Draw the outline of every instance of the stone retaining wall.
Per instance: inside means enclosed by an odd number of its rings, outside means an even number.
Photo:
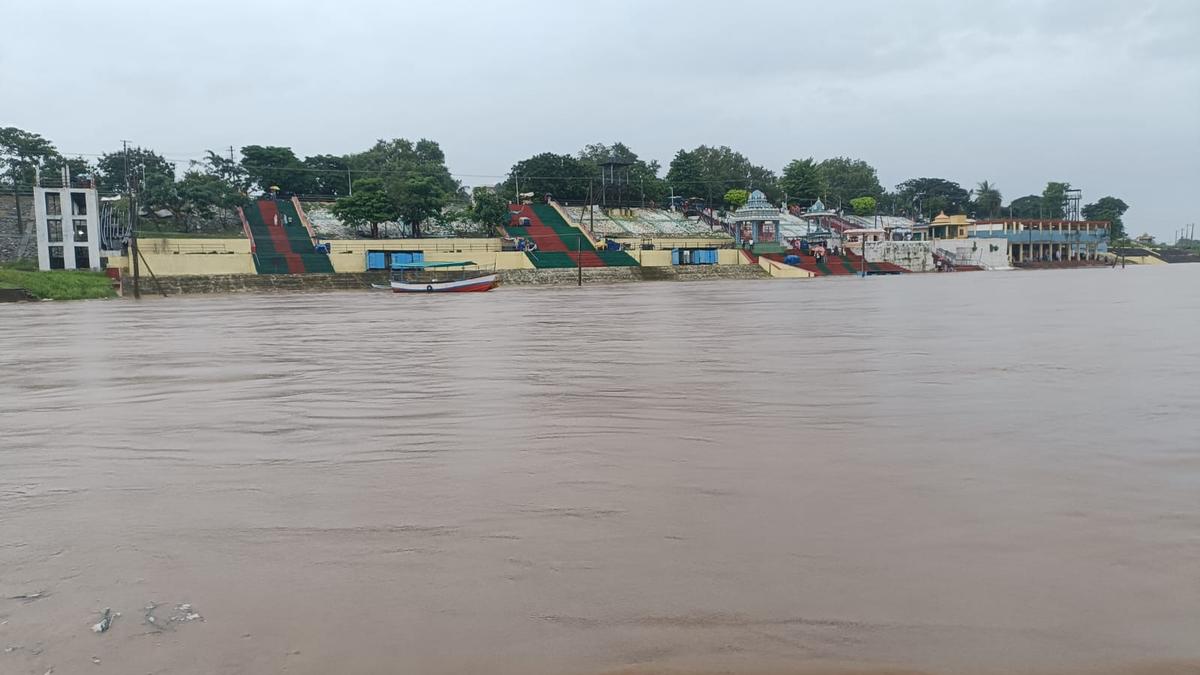
[[[26,234],[20,234],[16,216],[16,203],[11,192],[0,194],[0,263],[20,259],[36,259],[36,235],[33,230],[34,224],[34,210],[32,196],[20,196],[21,220]]]
[[[388,272],[290,275],[159,276],[157,282],[147,274],[140,281],[140,293],[148,296],[159,295],[160,289],[168,295],[255,292],[311,292],[370,289],[372,284],[387,284]],[[758,265],[710,266],[584,268],[583,285],[653,281],[690,281],[724,279],[759,279],[770,278]],[[573,285],[577,283],[578,271],[574,269],[528,269],[524,270],[503,270],[499,272],[501,284],[509,286],[538,285]],[[123,281],[123,295],[132,294],[131,281],[127,274]]]
[[[623,267],[583,268],[583,285],[651,281],[693,281],[723,279],[761,279],[770,277],[757,265],[688,265],[667,267]],[[574,285],[578,283],[578,270],[568,268],[547,269],[504,270],[499,272],[501,285]]]
[[[140,290],[143,295],[159,295],[160,289],[168,295],[254,292],[310,292],[369,289],[372,284],[387,284],[387,273],[382,272],[366,273],[286,275],[234,275],[157,277],[157,282],[147,275],[140,279]],[[127,275],[123,281],[123,294],[127,296],[132,293],[132,281]]]

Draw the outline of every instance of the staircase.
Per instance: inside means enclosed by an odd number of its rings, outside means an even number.
[[[505,228],[509,235],[533,241],[537,246],[537,251],[527,253],[528,258],[538,268],[637,266],[637,261],[627,253],[619,251],[598,251],[582,230],[569,224],[553,206],[545,204],[510,206],[513,223],[519,223],[521,218],[529,218],[529,226],[511,225]]]
[[[293,203],[282,200],[260,199],[243,210],[255,247],[255,263],[258,274],[284,274],[333,273],[333,268],[327,256],[315,253],[312,242]]]

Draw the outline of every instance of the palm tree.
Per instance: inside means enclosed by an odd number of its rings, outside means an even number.
[[[987,217],[994,217],[1000,209],[1002,202],[1002,196],[996,187],[986,180],[979,183],[976,189],[972,191],[978,214]]]

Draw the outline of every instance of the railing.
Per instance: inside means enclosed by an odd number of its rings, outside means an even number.
[[[302,223],[306,229],[309,235],[311,244],[315,247],[317,243],[317,238],[307,215],[304,210],[298,197],[293,195],[291,199],[293,205]]]
[[[190,240],[186,243],[175,243],[168,240],[157,240],[150,236],[142,239],[139,243],[143,253],[162,254],[222,254],[245,253],[246,251],[234,250],[222,243],[215,243],[211,244],[201,243]],[[253,243],[251,243],[251,253],[253,253]]]
[[[237,209],[238,216],[242,225],[244,234],[250,243],[250,250],[252,254],[256,253],[256,248],[255,241],[244,213],[243,208],[239,206]]]
[[[428,239],[416,239],[409,241],[401,239],[391,239],[387,240],[365,240],[349,242],[345,241],[325,241],[331,245],[331,253],[364,253],[370,250],[418,250],[426,252],[445,252],[452,253],[473,251],[478,252],[500,252],[502,248],[502,242],[499,238],[493,241],[481,242],[452,243],[450,239],[444,243]]]

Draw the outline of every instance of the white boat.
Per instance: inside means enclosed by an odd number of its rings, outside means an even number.
[[[390,282],[387,286],[373,284],[373,289],[389,289],[396,293],[467,292],[485,292],[498,285],[498,276],[494,270],[465,269],[469,266],[475,266],[475,262],[424,262],[404,263],[394,266]]]

